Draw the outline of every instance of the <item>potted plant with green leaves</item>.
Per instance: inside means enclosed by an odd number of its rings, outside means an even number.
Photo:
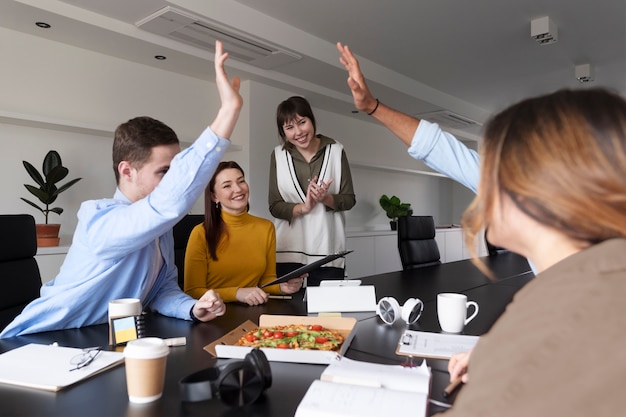
[[[59,215],[63,212],[63,208],[59,207],[50,207],[56,200],[58,196],[83,178],[76,178],[67,182],[63,185],[57,186],[59,182],[66,178],[69,173],[68,168],[63,166],[61,158],[58,152],[54,150],[50,150],[45,157],[42,166],[42,174],[33,165],[26,161],[23,162],[24,167],[36,185],[24,184],[25,188],[43,204],[43,207],[25,198],[20,198],[25,202],[31,206],[42,212],[45,218],[45,224],[37,224],[37,238],[38,246],[58,246],[60,240],[59,236],[60,224],[49,224],[49,215],[51,212]]]
[[[402,203],[400,199],[395,195],[391,197],[391,198],[384,194],[380,197],[379,202],[380,206],[382,207],[390,221],[391,230],[397,230],[397,221],[398,217],[404,216],[408,216],[412,215],[413,211],[411,208],[410,203]]]

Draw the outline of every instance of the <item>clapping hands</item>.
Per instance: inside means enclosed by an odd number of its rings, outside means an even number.
[[[334,181],[332,178],[327,181],[329,182],[319,181],[317,176],[312,180],[310,181],[309,186],[307,192],[307,198],[310,194],[313,200],[317,203],[324,203],[325,205],[325,200],[331,196],[328,192],[330,186]]]

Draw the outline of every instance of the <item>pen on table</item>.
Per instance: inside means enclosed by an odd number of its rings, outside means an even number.
[[[446,398],[449,396],[460,387],[463,382],[462,380],[462,376],[463,375],[459,376],[450,383],[443,391],[443,397]]]
[[[272,299],[292,299],[292,296],[290,295],[269,295],[269,298]]]

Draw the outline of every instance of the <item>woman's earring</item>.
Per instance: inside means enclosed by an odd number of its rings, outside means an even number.
[[[219,208],[219,203],[217,200],[215,203],[215,206],[218,210]]]

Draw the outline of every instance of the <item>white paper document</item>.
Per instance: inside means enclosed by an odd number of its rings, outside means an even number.
[[[307,287],[306,293],[307,301],[307,309],[308,313],[326,312],[367,312],[376,310],[376,302],[375,287],[371,285],[363,286],[327,286]]]
[[[405,330],[398,343],[396,353],[399,355],[429,358],[449,359],[456,353],[466,352],[473,348],[479,339],[479,336],[474,336],[454,334],[426,332],[419,331]]]
[[[409,368],[398,365],[386,365],[357,361],[342,357],[330,364],[321,375],[321,379],[313,382],[298,407],[295,417],[379,417],[387,415],[417,416],[422,417],[426,416],[431,379],[430,369],[423,363],[420,367]]]
[[[123,363],[124,357],[122,352],[101,351],[88,365],[76,370],[70,370],[77,366],[71,364],[73,358],[84,353],[82,349],[39,344],[28,344],[0,355],[0,383],[4,383],[51,391],[57,391],[119,364]]]

